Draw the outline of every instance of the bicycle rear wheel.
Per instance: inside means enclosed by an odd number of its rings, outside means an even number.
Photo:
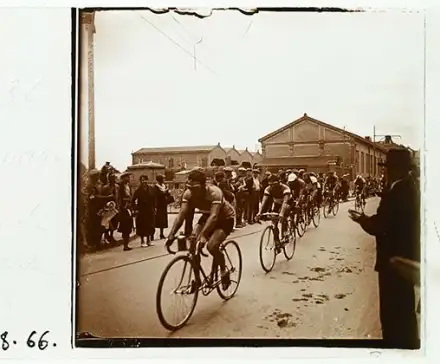
[[[260,240],[260,246],[259,251],[260,263],[264,271],[268,273],[273,269],[275,263],[276,257],[276,247],[274,234],[274,230],[273,226],[267,226],[263,231]]]
[[[241,280],[242,270],[242,258],[241,251],[238,244],[235,241],[231,240],[226,242],[220,247],[220,251],[223,253],[225,259],[225,263],[229,276],[230,283],[227,289],[223,289],[222,284],[218,285],[216,289],[220,297],[225,300],[228,300],[234,296],[238,288],[239,284]],[[221,276],[219,271],[219,277]],[[234,259],[236,261],[234,264]]]
[[[160,278],[156,296],[156,308],[159,320],[164,327],[171,331],[177,330],[184,326],[193,314],[198,298],[198,286],[196,282],[195,273],[192,260],[187,255],[182,255],[175,258],[167,265]],[[184,299],[191,297],[187,306],[186,310],[181,308],[175,309],[174,314],[169,314],[169,307],[164,307],[166,300],[171,297],[175,299],[178,303],[183,303]],[[174,280],[175,284],[168,285],[168,280]],[[183,263],[183,268],[177,268]]]
[[[297,237],[296,234],[296,227],[294,222],[292,218],[289,218],[288,223],[287,223],[289,235],[288,240],[283,247],[283,251],[284,255],[287,260],[291,260],[293,258],[296,248]]]

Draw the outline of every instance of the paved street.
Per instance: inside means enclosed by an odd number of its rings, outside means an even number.
[[[375,257],[375,241],[349,219],[347,211],[355,202],[342,203],[337,217],[322,218],[319,228],[310,227],[305,236],[299,240],[294,258],[287,262],[283,255],[278,255],[273,272],[265,274],[260,265],[258,256],[259,238],[264,225],[253,225],[234,232],[233,236],[240,246],[243,258],[243,275],[236,296],[226,303],[214,292],[208,297],[200,296],[194,313],[186,327],[173,334],[169,334],[158,321],[155,306],[156,289],[162,271],[171,258],[163,247],[163,242],[159,242],[153,247],[124,252],[119,248],[101,253],[82,257],[80,264],[80,276],[78,318],[78,330],[102,337],[267,337],[294,338],[380,338],[380,324],[378,318],[377,280],[373,268]],[[368,199],[366,213],[375,213],[379,199]],[[132,242],[132,247],[139,246],[138,242]]]

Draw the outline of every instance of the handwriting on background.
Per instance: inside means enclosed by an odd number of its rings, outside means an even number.
[[[35,81],[30,85],[24,86],[22,81],[19,79],[15,79],[10,82],[7,89],[8,97],[1,97],[2,101],[1,105],[7,107],[13,104],[20,104],[30,102],[32,101],[32,94],[36,91],[43,81],[43,77],[41,77]]]

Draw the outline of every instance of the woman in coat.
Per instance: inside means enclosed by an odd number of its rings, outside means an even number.
[[[165,239],[164,230],[166,228],[168,228],[168,224],[167,207],[170,202],[172,198],[167,187],[164,182],[164,178],[161,174],[156,177],[157,182],[154,188],[155,192],[155,205],[156,209],[155,220],[155,227],[160,229],[160,239]]]
[[[145,247],[153,245],[150,240],[151,235],[154,234],[154,210],[155,206],[153,193],[151,189],[148,185],[148,177],[145,175],[141,175],[140,180],[141,184],[140,185],[135,192],[133,198],[133,204],[134,210],[136,214],[136,231],[137,235],[141,238],[141,247]]]

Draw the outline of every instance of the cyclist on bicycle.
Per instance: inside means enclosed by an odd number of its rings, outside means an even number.
[[[335,198],[336,188],[338,184],[338,178],[335,172],[328,172],[327,176],[324,183],[324,191],[327,193],[331,193],[332,197]]]
[[[285,217],[288,217],[289,206],[291,198],[291,192],[290,188],[286,185],[280,182],[278,175],[271,175],[269,179],[269,186],[265,190],[263,199],[258,213],[255,218],[258,221],[260,218],[263,211],[266,211],[267,206],[269,201],[273,201],[272,212],[278,213],[280,218],[281,224],[281,236],[284,236],[287,231]]]
[[[366,182],[364,178],[360,175],[358,175],[355,180],[354,182],[356,194],[360,194],[362,199],[362,203],[365,205],[366,204],[365,197]]]
[[[306,185],[305,187],[307,195],[311,197],[311,201],[317,203],[318,203],[318,195],[319,187],[318,180],[314,175],[313,173],[305,173],[304,176],[304,181]]]
[[[204,171],[198,170],[193,170],[189,173],[186,185],[187,188],[182,197],[182,203],[181,208],[165,242],[166,246],[170,246],[174,240],[175,235],[187,217],[191,215],[197,207],[202,216],[194,228],[190,241],[194,242],[197,241],[204,246],[207,242],[207,248],[213,258],[220,267],[222,276],[222,283],[225,290],[230,283],[228,273],[226,270],[224,256],[219,250],[219,246],[230,234],[233,230],[235,218],[235,211],[231,204],[226,200],[220,188],[206,183],[206,175]]]

